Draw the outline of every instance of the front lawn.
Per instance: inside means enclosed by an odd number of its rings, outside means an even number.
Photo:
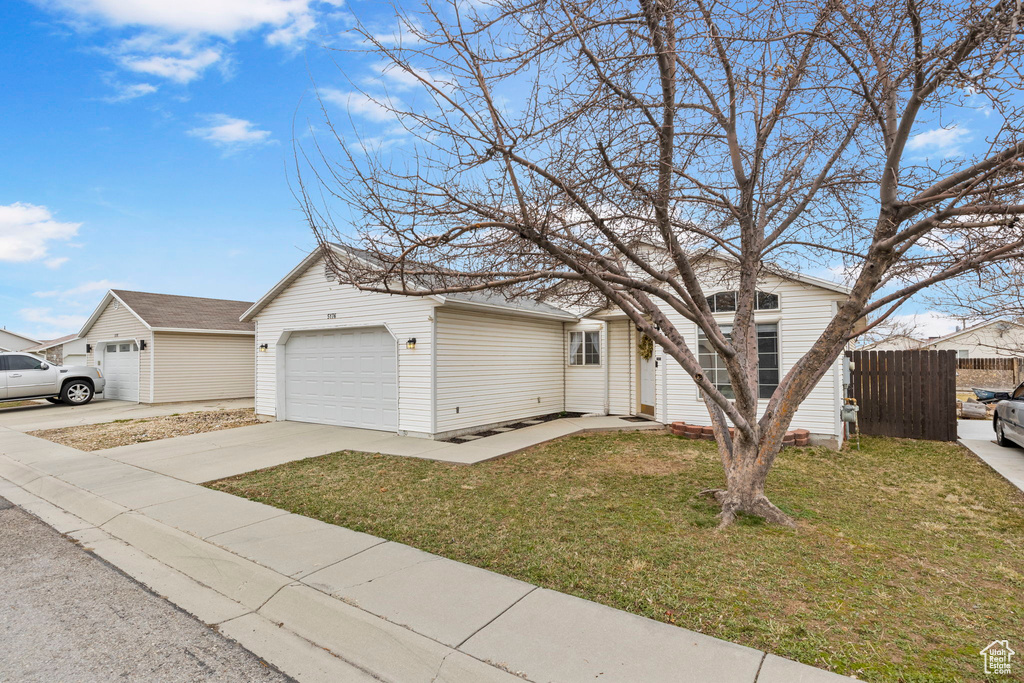
[[[169,438],[252,425],[260,423],[252,409],[200,411],[147,418],[123,419],[110,422],[34,431],[28,434],[84,451],[93,451]]]
[[[798,520],[798,530],[770,527],[748,517],[724,532],[715,531],[717,508],[695,493],[723,484],[714,444],[684,440],[661,433],[636,432],[568,437],[504,459],[468,466],[345,451],[211,483],[212,487],[305,515],[396,541],[550,588],[867,680],[882,681],[982,680],[980,649],[997,638],[1024,645],[1024,496],[957,445],[864,437],[861,450],[790,449],[782,454],[768,482],[772,500]]]

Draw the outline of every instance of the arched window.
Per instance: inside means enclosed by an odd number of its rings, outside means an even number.
[[[717,293],[707,297],[707,301],[711,311],[716,313],[736,311],[737,306],[737,291],[726,291]],[[758,290],[755,297],[755,310],[777,310],[779,307],[779,298],[777,294],[765,292]]]

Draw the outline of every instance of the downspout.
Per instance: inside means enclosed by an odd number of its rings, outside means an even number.
[[[610,369],[611,359],[610,350],[609,323],[606,319],[603,323],[602,335],[604,348],[603,350],[605,363],[604,364],[604,399],[603,406],[605,415],[610,415]]]

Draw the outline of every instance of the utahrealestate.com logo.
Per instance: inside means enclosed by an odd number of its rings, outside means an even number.
[[[979,652],[984,660],[984,674],[1011,674],[1011,662],[1012,656],[1016,653],[1010,648],[1008,640],[997,640],[992,642]]]

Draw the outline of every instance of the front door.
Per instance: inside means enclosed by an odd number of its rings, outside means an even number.
[[[657,361],[654,353],[651,353],[650,357],[645,359],[643,356],[638,354],[637,360],[638,364],[639,390],[639,412],[652,417],[655,415],[656,394],[655,387]]]

